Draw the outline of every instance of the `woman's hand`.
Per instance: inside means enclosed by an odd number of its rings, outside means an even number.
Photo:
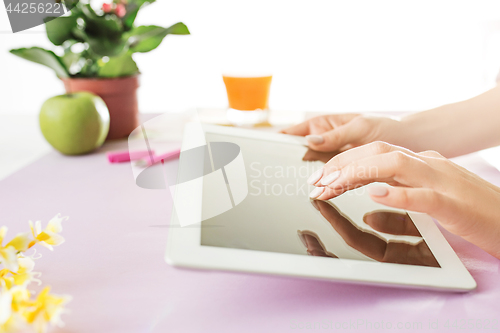
[[[398,120],[389,118],[355,114],[347,114],[319,116],[282,131],[282,133],[303,136],[308,139],[309,145],[313,150],[325,152],[341,151],[375,141],[382,141],[408,148],[414,151],[435,150],[448,157],[452,157],[470,153],[479,150],[500,145],[500,138],[498,127],[500,120],[500,84],[496,87],[471,99],[408,115]]]
[[[393,186],[371,186],[368,190],[374,201],[387,206],[426,213],[435,218],[449,231],[477,245],[496,257],[500,259],[500,189],[447,159],[435,151],[416,153],[404,148],[378,141],[355,148],[334,156],[324,167],[309,178],[308,182],[318,187],[311,192],[311,197],[320,200],[326,200],[337,196],[349,190],[374,182],[383,182]]]
[[[355,114],[340,114],[338,115],[328,115],[316,117],[282,131],[282,133],[294,135],[305,136],[308,141],[310,148],[316,151],[326,152],[341,151],[354,147],[378,140],[394,143],[399,143],[400,139],[404,138],[405,131],[401,131],[401,121],[386,117]]]

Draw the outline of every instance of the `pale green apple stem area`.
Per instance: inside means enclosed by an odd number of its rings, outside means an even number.
[[[103,100],[99,97],[88,92],[77,92],[67,95],[61,95],[53,97],[44,102],[41,109],[39,117],[41,131],[46,140],[56,149],[62,153],[68,155],[76,155],[88,153],[101,146],[104,142],[108,133],[110,120],[108,110]]]

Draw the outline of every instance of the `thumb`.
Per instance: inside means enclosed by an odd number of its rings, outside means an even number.
[[[438,219],[441,217],[441,212],[444,212],[456,210],[451,200],[444,195],[434,190],[429,188],[393,187],[389,187],[377,185],[368,188],[368,192],[370,195],[372,200],[378,203],[391,207],[403,209],[417,212],[426,213]]]
[[[351,121],[345,124],[327,132],[317,135],[307,135],[306,139],[310,148],[317,151],[328,152],[337,151],[341,148],[348,144],[358,141],[361,135],[361,131],[355,129]]]

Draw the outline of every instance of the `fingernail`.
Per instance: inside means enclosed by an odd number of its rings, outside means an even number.
[[[308,135],[305,137],[307,141],[313,144],[320,144],[324,143],[324,139],[323,136],[319,135]]]
[[[320,211],[319,207],[316,200],[312,200],[311,203],[316,210]]]
[[[325,186],[327,186],[329,185],[338,178],[339,178],[340,174],[340,170],[335,171],[327,175],[321,179],[321,184]]]
[[[388,190],[387,187],[383,186],[373,186],[368,188],[368,193],[373,196],[380,197],[386,196],[388,194]]]
[[[320,180],[323,174],[323,169],[319,169],[310,176],[307,181],[308,184],[313,185]]]
[[[309,195],[309,197],[314,199],[320,196],[324,191],[324,187],[315,187],[317,188],[313,189]]]
[[[306,247],[307,249],[307,244],[305,240],[304,236],[300,230],[298,230],[297,233],[300,240],[303,244],[305,248]]]

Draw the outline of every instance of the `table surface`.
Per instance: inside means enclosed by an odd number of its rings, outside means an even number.
[[[43,257],[37,261],[35,270],[42,272],[42,282],[52,286],[53,293],[73,295],[73,300],[67,305],[71,312],[62,316],[66,326],[52,332],[277,332],[321,330],[357,330],[406,327],[405,332],[430,330],[436,327],[446,331],[474,331],[474,329],[459,329],[467,320],[472,319],[490,327],[500,331],[500,261],[473,245],[443,230],[444,235],[478,283],[477,291],[461,294],[344,284],[330,282],[213,271],[202,271],[173,268],[165,263],[164,258],[172,201],[168,191],[142,189],[135,185],[130,164],[108,164],[106,151],[127,149],[127,141],[106,142],[96,153],[69,158],[51,150],[36,161],[0,181],[0,221],[9,227],[9,235],[28,230],[28,220],[41,220],[44,224],[57,213],[71,217],[62,227],[66,242],[52,252],[41,250]],[[459,158],[457,162],[500,186],[500,172],[483,161],[477,154]],[[171,126],[180,126],[174,119]],[[178,161],[171,161],[173,168]]]

